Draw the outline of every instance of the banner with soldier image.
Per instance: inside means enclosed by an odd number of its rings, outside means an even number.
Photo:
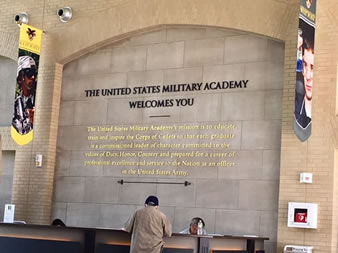
[[[300,0],[299,24],[298,29],[297,59],[296,92],[295,96],[294,129],[296,135],[302,142],[306,141],[311,136],[312,126],[312,96],[313,80],[314,58],[314,42],[315,32],[316,10],[316,0]]]
[[[19,52],[18,57],[18,61],[16,85],[14,108],[14,112],[12,120],[11,135],[15,142],[20,145],[25,145],[32,141],[33,137],[33,128],[37,81],[42,35],[42,31],[26,24],[22,24],[20,30]]]

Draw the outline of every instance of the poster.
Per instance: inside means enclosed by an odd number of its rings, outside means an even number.
[[[296,86],[295,96],[294,127],[295,134],[302,142],[306,141],[311,136],[312,126],[312,97],[313,81],[314,59],[314,40],[315,36],[316,6],[316,0],[301,0],[300,5],[298,33],[297,53]]]
[[[20,145],[25,145],[32,141],[33,137],[34,115],[36,94],[38,75],[38,71],[40,54],[42,37],[42,31],[26,24],[22,24],[20,30],[20,35],[17,72],[15,95],[14,110],[11,128],[11,136],[16,143]]]
[[[4,216],[4,220],[2,220],[6,223],[13,223],[14,221],[15,209],[15,205],[11,204],[7,204],[5,205]]]

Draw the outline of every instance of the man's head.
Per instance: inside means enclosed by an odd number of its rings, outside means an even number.
[[[152,206],[156,207],[159,206],[159,201],[157,197],[155,196],[150,195],[150,197],[149,195],[145,201],[145,205],[148,206]]]
[[[58,219],[54,219],[51,225],[56,226],[60,226],[65,227],[66,226],[62,220]]]
[[[313,0],[306,0],[306,5],[308,9],[311,8],[311,7]]]
[[[202,218],[198,217],[195,217],[191,220],[189,230],[190,234],[197,235],[198,229],[198,222],[201,221],[202,221],[203,227],[203,228],[205,227],[205,223]]]
[[[314,58],[314,45],[312,41],[308,40],[305,39],[303,45],[303,70],[304,82],[305,96],[307,100],[311,101],[312,99],[312,94],[313,78]]]
[[[17,78],[17,82],[25,94],[29,93],[31,89],[35,88],[37,72],[36,71],[36,64],[33,58],[29,56],[22,56],[18,58]]]

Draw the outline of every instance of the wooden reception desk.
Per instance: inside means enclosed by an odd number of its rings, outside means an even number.
[[[58,252],[67,253],[129,253],[130,238],[129,234],[121,230],[93,228],[65,227],[59,227],[39,225],[7,224],[5,223],[0,223],[0,244],[1,252],[22,253],[20,252],[31,253],[60,253]],[[269,239],[262,237],[219,235],[214,235],[200,236],[177,234],[174,233],[171,238],[165,238],[165,247],[163,253],[255,253],[264,253],[264,241]]]

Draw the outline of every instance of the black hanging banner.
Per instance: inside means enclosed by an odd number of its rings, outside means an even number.
[[[298,138],[303,142],[307,140],[311,136],[312,124],[312,95],[313,81],[314,59],[314,42],[315,32],[316,10],[316,0],[300,0],[299,24],[298,29],[297,70],[296,81],[294,121],[294,131]]]

